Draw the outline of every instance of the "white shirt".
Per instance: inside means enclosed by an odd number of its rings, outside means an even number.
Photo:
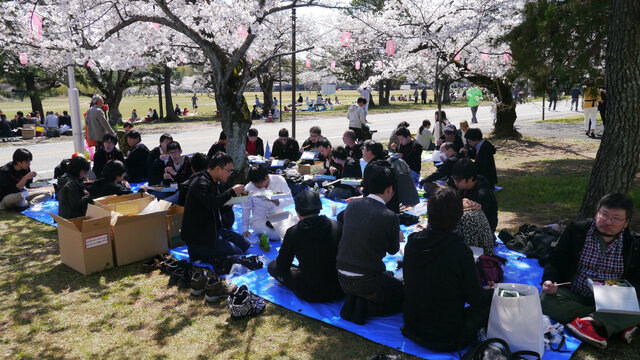
[[[265,190],[265,189],[259,189],[251,182],[245,186],[245,191],[249,192],[249,201],[242,203],[242,232],[248,231],[250,223],[252,219],[264,219],[269,216],[283,211],[285,207],[293,204],[293,199],[290,195],[288,198],[279,200],[279,205],[277,206],[270,201],[262,199],[258,197],[253,197],[250,195],[256,195]],[[279,175],[275,175],[269,174],[269,184],[266,189],[275,192],[291,194],[290,188],[288,186],[285,179]]]
[[[386,206],[386,202],[380,197],[374,194],[369,194],[367,197],[375,200],[381,203]]]

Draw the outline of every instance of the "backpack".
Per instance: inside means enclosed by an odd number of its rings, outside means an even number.
[[[496,255],[491,256],[489,255],[481,255],[476,262],[476,268],[480,282],[481,286],[487,285],[489,281],[496,283],[502,282],[504,279],[504,272],[502,266],[508,261],[504,258]]]
[[[313,181],[309,180],[305,181],[303,176],[295,169],[286,169],[282,174],[286,181],[291,191],[293,198],[302,191],[306,190],[313,185]]]
[[[45,134],[47,138],[48,137],[60,137],[61,135],[60,131],[57,129],[56,129],[50,128],[52,129],[47,129]]]
[[[561,233],[549,227],[538,227],[534,225],[525,224],[520,227],[518,232],[512,236],[505,228],[499,233],[499,237],[508,249],[523,253],[529,258],[537,258],[538,262],[541,266],[545,265],[551,251],[556,245]]]
[[[497,338],[491,338],[472,346],[461,358],[461,360],[526,360],[534,358],[540,360],[541,358],[539,354],[535,352],[526,350],[511,353],[509,346],[504,340]]]

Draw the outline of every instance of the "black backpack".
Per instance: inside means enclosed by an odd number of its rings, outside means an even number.
[[[541,356],[537,352],[525,350],[511,353],[508,345],[504,340],[497,338],[491,338],[472,346],[461,358],[461,360],[527,360],[536,359],[540,360]]]
[[[525,224],[520,226],[519,230],[515,235],[511,235],[505,228],[499,233],[499,237],[508,249],[523,253],[529,258],[537,258],[540,265],[544,266],[548,259],[550,253],[556,245],[561,233],[549,227],[538,227],[534,225]]]

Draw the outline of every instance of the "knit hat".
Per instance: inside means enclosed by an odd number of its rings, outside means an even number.
[[[322,204],[318,194],[307,190],[305,190],[297,194],[294,199],[295,203],[295,208],[298,213],[316,213],[322,211]]]

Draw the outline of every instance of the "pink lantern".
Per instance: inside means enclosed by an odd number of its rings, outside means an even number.
[[[510,60],[510,51],[507,50],[504,55],[504,58],[505,62],[509,62]]]
[[[360,69],[360,65],[361,65],[360,61],[356,61],[355,64],[355,69],[358,70]]]
[[[351,37],[351,33],[346,31],[344,31],[341,36],[340,42],[341,42],[342,47],[348,47],[350,42]]]
[[[151,25],[150,23],[151,27],[157,30],[159,30],[161,25],[158,23],[151,23]]]
[[[40,38],[42,35],[42,17],[35,13],[31,11],[29,12],[30,20],[30,29],[31,33],[35,35],[36,38]]]
[[[251,65],[253,60],[251,57],[250,58],[249,56],[248,60]]]
[[[488,51],[487,49],[483,49],[482,54],[481,56],[483,61],[486,62],[488,59]]]
[[[28,55],[24,52],[20,52],[19,55],[20,62],[22,65],[26,65],[28,62]]]
[[[308,57],[305,62],[305,66],[308,68],[310,68],[311,64],[311,61]]]
[[[460,53],[457,49],[456,52],[457,52],[454,58],[455,61],[460,61],[461,58]]]
[[[92,62],[93,61],[89,60],[86,65],[88,69],[89,68],[92,66]]]
[[[383,65],[382,61],[380,60],[378,60],[376,64],[378,69],[382,69]]]
[[[386,51],[389,56],[390,56],[394,55],[395,51],[395,44],[393,40],[388,40],[386,43]]]
[[[240,39],[244,40],[246,39],[248,35],[248,31],[244,28],[239,26],[237,29],[237,34]]]
[[[335,69],[336,63],[336,61],[331,61],[330,67],[332,70]]]
[[[471,68],[470,64],[467,64],[466,68],[468,69],[466,70],[471,70]]]

